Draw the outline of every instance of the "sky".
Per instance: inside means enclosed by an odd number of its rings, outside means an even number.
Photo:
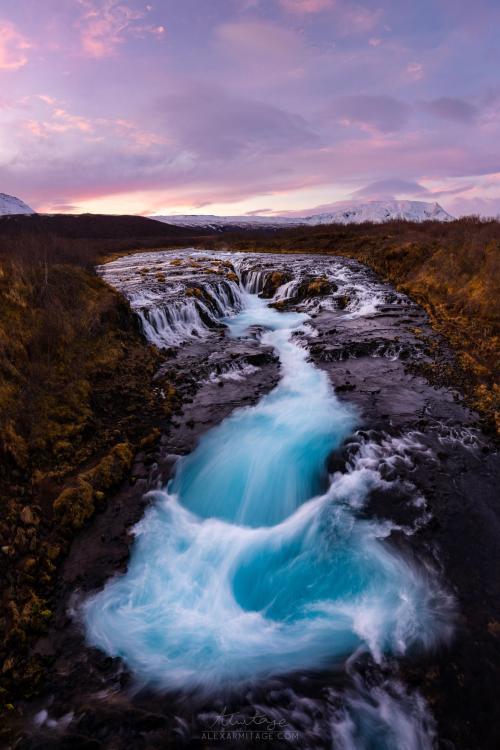
[[[467,214],[498,215],[500,211],[500,8],[499,0],[213,0],[0,0],[0,192],[16,195],[39,211],[161,214],[184,213],[243,214],[288,214],[325,210],[337,202],[385,199],[437,201],[455,216]]]

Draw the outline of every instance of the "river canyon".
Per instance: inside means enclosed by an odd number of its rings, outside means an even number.
[[[98,269],[104,280],[127,297],[149,341],[166,352],[165,367],[184,394],[183,407],[150,455],[136,457],[132,480],[78,537],[63,567],[59,608],[53,629],[37,643],[38,652],[53,659],[54,669],[45,694],[30,706],[22,748],[101,747],[105,748],[218,747],[334,748],[340,750],[388,750],[469,747],[483,709],[494,699],[488,685],[475,691],[470,683],[476,668],[488,675],[500,567],[497,545],[500,521],[495,501],[500,471],[494,446],[482,432],[478,420],[453,391],[431,385],[420,370],[437,341],[423,310],[359,263],[330,256],[229,253],[190,249],[133,254],[110,262]]]

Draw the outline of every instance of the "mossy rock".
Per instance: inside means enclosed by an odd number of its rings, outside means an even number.
[[[86,472],[82,476],[84,480],[89,483],[94,490],[104,492],[117,485],[122,481],[131,466],[133,455],[130,446],[126,443],[121,443],[114,446],[108,454],[92,469]]]
[[[328,280],[325,276],[304,279],[297,288],[293,297],[293,301],[301,301],[319,296],[324,296],[335,293],[339,287],[333,282]]]
[[[327,295],[337,290],[337,285],[331,282],[325,277],[319,277],[309,282],[307,289],[307,296],[322,296]]]
[[[265,299],[269,299],[273,297],[279,287],[291,280],[292,276],[288,273],[279,271],[275,271],[266,277],[263,288],[259,296]]]
[[[56,519],[64,526],[79,529],[94,512],[93,493],[93,489],[90,483],[82,478],[79,478],[75,487],[71,487],[67,488],[60,493],[53,503],[53,509]]]
[[[93,514],[95,509],[94,500],[101,501],[105,498],[105,493],[120,483],[124,478],[131,466],[133,455],[131,448],[127,443],[121,443],[114,446],[108,454],[94,467],[79,476],[75,486],[67,488],[60,493],[53,503],[53,510],[56,518],[66,527],[80,528]]]
[[[185,291],[185,295],[188,297],[195,297],[199,299],[203,299],[204,297],[204,293],[200,288],[196,287],[187,287]]]
[[[19,516],[21,521],[26,525],[38,525],[39,521],[38,517],[34,514],[32,509],[28,506],[24,506],[21,510]]]
[[[142,449],[147,448],[153,446],[157,442],[159,438],[161,433],[159,429],[155,428],[146,436],[140,441],[140,448]]]

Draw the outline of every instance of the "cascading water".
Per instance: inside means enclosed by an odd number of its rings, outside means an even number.
[[[193,258],[190,276],[185,268],[171,267],[171,260],[155,261],[163,254],[151,253],[153,262],[148,270],[143,267],[141,255],[122,259],[101,268],[102,276],[119,289],[125,291],[132,307],[137,313],[146,337],[158,347],[175,347],[186,341],[206,338],[216,328],[221,326],[221,318],[241,310],[241,288],[234,278],[227,278],[228,265],[208,269],[211,273],[204,278],[202,285],[189,286],[188,280],[192,278],[192,270],[197,268],[198,261]],[[125,267],[125,273],[116,276],[115,268],[121,269],[123,263]]]
[[[135,530],[136,537],[127,571],[83,604],[88,641],[113,656],[121,656],[140,681],[159,690],[199,691],[205,695],[229,691],[246,681],[251,683],[278,675],[338,667],[353,655],[368,654],[374,663],[437,643],[448,631],[445,600],[433,575],[405,559],[386,543],[392,525],[361,517],[359,512],[372,488],[385,483],[367,452],[346,472],[329,478],[324,467],[327,457],[351,432],[357,419],[354,411],[336,398],[326,374],[309,362],[307,352],[295,339],[309,317],[306,313],[275,311],[255,294],[240,290],[238,298],[242,311],[224,319],[232,337],[242,337],[250,327],[258,327],[263,343],[273,346],[281,360],[282,376],[276,388],[252,407],[240,409],[205,435],[192,453],[179,461],[174,478],[164,490],[155,492],[154,501]],[[401,735],[412,749],[430,747],[432,737],[411,717],[412,711],[379,689],[378,698],[350,695],[343,722],[335,724],[339,747],[396,749]],[[378,707],[392,701],[399,706],[391,712],[400,724],[394,729]],[[249,277],[252,292],[262,287],[256,275]]]
[[[132,301],[139,308],[138,313],[146,336],[159,347],[167,345],[175,346],[191,338],[202,338],[208,335],[212,329],[220,325],[221,317],[239,309],[241,305],[239,290],[234,283],[227,282],[215,284],[212,288],[205,289],[197,296],[173,302],[163,306],[143,307],[143,297]]]

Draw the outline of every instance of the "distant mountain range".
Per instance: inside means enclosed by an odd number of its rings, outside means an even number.
[[[372,222],[377,224],[392,220],[405,220],[413,222],[420,222],[428,220],[441,221],[452,221],[453,217],[438,204],[418,201],[400,200],[402,201],[375,201],[345,205],[335,211],[303,216],[248,216],[182,215],[157,215],[148,217],[161,222],[180,227],[210,230],[267,228],[276,229],[291,227]],[[28,215],[36,213],[29,206],[17,197],[0,193],[0,215]]]
[[[417,201],[402,200],[400,201],[374,201],[363,203],[358,203],[343,207],[336,211],[300,217],[278,216],[226,216],[204,215],[190,215],[150,216],[156,220],[179,226],[205,228],[220,230],[230,227],[239,228],[268,228],[275,229],[300,226],[313,226],[329,224],[344,224],[368,222],[379,223],[397,219],[418,222],[430,220],[439,221],[451,221],[455,219],[437,203],[432,203]]]
[[[36,213],[28,205],[18,198],[13,196],[2,193],[0,193],[0,215],[8,215],[31,214]]]

